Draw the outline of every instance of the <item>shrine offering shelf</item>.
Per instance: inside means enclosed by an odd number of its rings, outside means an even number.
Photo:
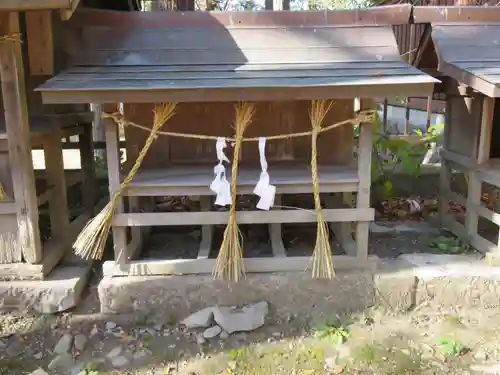
[[[166,196],[215,195],[209,188],[214,176],[213,165],[203,164],[189,164],[185,165],[178,165],[162,169],[139,171],[125,193],[129,196]],[[271,183],[276,186],[278,194],[289,194],[312,193],[312,187],[311,168],[309,164],[275,163],[269,165],[268,171]],[[359,179],[357,170],[355,166],[342,166],[318,165],[320,192],[348,192],[357,190]],[[259,179],[261,171],[260,167],[249,167],[241,166],[238,171],[237,190],[238,194],[252,194],[254,188]],[[226,165],[227,180],[231,181],[231,165]]]

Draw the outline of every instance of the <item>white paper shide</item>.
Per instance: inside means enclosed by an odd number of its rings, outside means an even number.
[[[218,137],[216,141],[216,148],[217,158],[219,162],[214,168],[214,179],[211,184],[210,188],[216,195],[215,205],[222,206],[232,205],[231,190],[231,186],[226,177],[226,173],[225,168],[223,163],[225,162],[229,163],[229,160],[224,153],[224,149],[227,146],[225,137]]]
[[[260,197],[257,208],[263,210],[269,210],[274,204],[275,195],[276,191],[276,187],[270,184],[270,179],[269,175],[267,171],[268,165],[265,155],[266,137],[259,137],[259,154],[260,158],[261,170],[260,178],[253,192],[256,195]]]

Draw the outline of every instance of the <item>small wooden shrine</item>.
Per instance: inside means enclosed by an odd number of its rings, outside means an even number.
[[[65,67],[64,51],[55,47],[62,20],[54,10],[60,7],[39,1],[35,11],[33,2],[22,2],[0,3],[0,75],[1,81],[0,108],[5,115],[0,118],[0,285],[2,280],[44,280],[69,251],[74,238],[91,215],[95,202],[93,185],[92,116],[87,105],[43,106],[40,94],[34,91],[36,87]],[[66,179],[63,164],[61,139],[74,135],[79,135],[83,172],[83,179],[87,187],[84,195],[86,214],[72,221],[68,208]],[[42,238],[39,226],[39,207],[47,203],[50,217],[50,235],[48,239]],[[42,175],[34,172],[31,150],[39,146],[44,152],[46,169]],[[1,299],[0,306],[7,307],[6,299]],[[70,2],[66,2],[69,8],[64,10],[71,11]]]
[[[487,208],[482,202],[483,184],[487,183],[495,187],[500,187],[500,147],[499,138],[495,134],[500,135],[500,109],[498,102],[500,95],[500,52],[497,34],[500,30],[500,9],[496,7],[414,7],[414,22],[429,23],[428,28],[424,36],[428,42],[421,49],[418,65],[430,73],[434,68],[434,75],[444,82],[439,87],[439,92],[446,96],[446,116],[443,148],[441,152],[442,166],[440,182],[440,209],[442,224],[456,235],[469,240],[472,246],[484,253],[498,253],[500,249],[500,242],[488,240],[478,233],[478,222],[480,216],[500,226],[500,218],[499,214]],[[450,183],[452,170],[464,172],[468,184],[466,197],[452,190]],[[466,207],[465,222],[459,222],[448,213],[450,200]]]
[[[287,257],[281,236],[281,224],[318,222],[318,236],[314,255],[313,268],[363,267],[368,265],[368,231],[375,214],[370,205],[370,172],[372,145],[373,98],[388,96],[428,96],[437,81],[405,63],[400,56],[390,23],[408,21],[409,6],[404,14],[389,7],[356,12],[174,13],[108,12],[79,9],[65,27],[73,66],[37,88],[47,104],[92,103],[122,103],[122,112],[107,114],[106,135],[109,180],[112,202],[86,229],[75,245],[95,253],[107,232],[106,221],[111,214],[115,261],[104,263],[104,276],[135,275],[200,274],[216,271],[216,275],[234,280],[240,278],[243,269],[248,272],[298,271],[306,269],[311,262],[311,257]],[[141,254],[147,227],[198,225],[202,228],[198,257],[192,259],[144,259]],[[267,224],[274,257],[242,259],[237,224]],[[200,201],[199,212],[154,212],[154,197],[187,196]],[[268,174],[262,183],[273,191],[272,197],[260,195],[260,209],[239,210],[238,195],[253,195],[261,174]],[[288,194],[314,194],[315,210],[283,207],[280,202]],[[118,154],[118,125],[123,126],[126,134],[128,170],[121,172]],[[347,254],[331,258],[326,222],[331,223],[331,228]],[[347,192],[357,194],[356,207],[343,207],[335,197]],[[223,244],[213,244],[213,226],[227,224]],[[354,125],[361,126],[356,160],[354,156]],[[220,248],[216,260],[209,255],[213,247]],[[235,270],[234,258],[240,258],[241,268]],[[321,278],[333,272],[317,272]]]

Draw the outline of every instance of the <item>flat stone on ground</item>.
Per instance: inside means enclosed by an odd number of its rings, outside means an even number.
[[[29,374],[32,375],[49,375],[46,371],[41,368],[39,368],[37,369],[31,373]]]
[[[209,339],[213,338],[217,336],[221,333],[222,330],[220,326],[216,325],[215,326],[208,328],[203,332],[203,337],[207,339]]]
[[[14,310],[25,311],[33,310],[39,313],[46,314],[50,314],[65,311],[76,306],[80,299],[83,290],[86,284],[91,267],[82,265],[83,266],[57,266],[44,281],[20,281],[0,282],[0,310],[7,307],[10,311]],[[4,306],[4,301],[8,301],[9,306]]]
[[[208,327],[212,324],[214,316],[214,307],[208,307],[203,309],[192,314],[183,320],[182,319],[181,324],[185,326],[189,329],[200,328],[204,328]]]
[[[48,368],[49,370],[62,369],[68,369],[73,366],[75,361],[71,355],[67,353],[62,353],[57,356],[49,363]]]
[[[73,336],[70,334],[66,334],[61,337],[57,343],[54,348],[54,352],[58,354],[67,353],[71,350],[72,345],[73,341]]]
[[[214,310],[214,318],[217,324],[226,332],[230,334],[235,332],[244,331],[252,331],[264,325],[266,317],[268,313],[268,302],[263,301],[252,305],[244,307],[240,310],[234,310],[229,307],[216,307]]]

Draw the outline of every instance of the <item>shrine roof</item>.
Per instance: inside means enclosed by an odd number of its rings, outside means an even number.
[[[438,58],[438,71],[490,97],[500,97],[500,23],[469,23],[441,24],[432,24],[432,38]]]
[[[249,100],[299,100],[392,96],[426,96],[431,94],[434,83],[439,81],[408,65],[400,55],[391,25],[359,25],[229,25],[214,21],[210,25],[165,27],[135,27],[88,25],[80,31],[71,49],[74,65],[37,89],[42,92],[44,103],[135,102],[150,102],[173,101],[181,102]],[[176,17],[187,17],[183,12]]]

